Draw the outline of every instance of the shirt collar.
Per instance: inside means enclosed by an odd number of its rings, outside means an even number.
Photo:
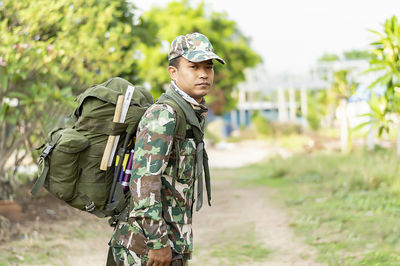
[[[177,84],[173,81],[171,81],[171,84],[174,89],[188,102],[194,107],[192,108],[199,107],[206,108],[205,105],[205,101],[203,97],[201,103],[198,103],[195,99],[190,96],[185,92],[179,88]]]

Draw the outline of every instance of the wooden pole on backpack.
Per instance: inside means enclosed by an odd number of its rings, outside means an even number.
[[[109,136],[107,142],[100,166],[100,170],[107,170],[108,162],[109,161],[116,136]],[[114,115],[113,122],[119,123],[120,118],[123,104],[124,100],[124,95],[120,95],[118,98]]]

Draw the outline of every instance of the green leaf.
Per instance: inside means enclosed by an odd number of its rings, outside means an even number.
[[[365,127],[365,126],[373,124],[373,123],[372,121],[369,121],[361,123],[356,126],[352,128],[352,131],[357,131]]]
[[[375,86],[379,84],[382,85],[387,85],[390,80],[391,82],[392,76],[392,74],[391,73],[387,73],[383,75],[377,79],[368,86],[369,89],[370,87],[370,89],[375,87]]]
[[[381,38],[385,38],[384,37],[382,34],[382,33],[379,32],[374,30],[368,29],[369,32],[370,30],[370,32],[375,34],[381,37]]]

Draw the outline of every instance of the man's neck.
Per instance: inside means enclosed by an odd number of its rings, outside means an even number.
[[[179,87],[174,81],[171,81],[171,83],[174,89],[177,90],[180,95],[187,101],[192,104],[197,105],[203,105],[204,103],[204,99],[202,96],[200,99],[196,99],[192,97],[185,92],[181,89]]]

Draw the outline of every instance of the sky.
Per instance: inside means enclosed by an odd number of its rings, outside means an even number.
[[[324,53],[333,53],[341,55],[345,51],[356,49],[367,49],[369,44],[375,39],[375,35],[367,30],[370,29],[382,31],[384,21],[394,15],[400,16],[400,0],[300,0],[248,0],[244,1],[230,0],[204,0],[208,7],[215,11],[227,13],[229,19],[234,20],[243,34],[251,38],[251,47],[262,56],[267,72],[271,74],[290,73],[295,73],[299,74],[307,72]],[[153,5],[163,6],[170,1],[162,0],[132,0],[141,11],[146,11]],[[192,0],[192,4],[200,1]]]

